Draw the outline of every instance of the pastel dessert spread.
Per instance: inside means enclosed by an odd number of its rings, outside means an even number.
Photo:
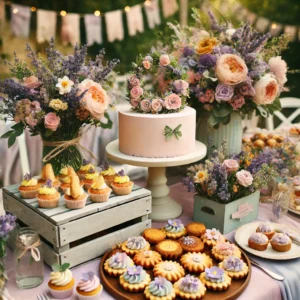
[[[174,282],[185,275],[185,272],[182,266],[178,263],[174,261],[162,261],[154,266],[153,271],[155,277],[160,276],[161,276],[172,282]]]
[[[129,237],[126,241],[122,243],[121,249],[126,253],[131,256],[133,256],[137,253],[143,250],[149,250],[150,248],[150,244],[141,236],[132,236],[134,237]]]
[[[70,187],[64,196],[65,201],[68,208],[73,209],[79,209],[84,207],[86,203],[87,195],[81,186],[79,177],[76,175],[71,177]]]
[[[121,275],[125,272],[127,268],[134,265],[133,261],[132,260],[126,253],[122,252],[117,252],[117,253],[113,255],[105,261],[104,266],[104,270],[110,275],[116,277]]]
[[[250,248],[260,251],[263,251],[267,249],[269,243],[269,239],[268,238],[265,234],[258,232],[251,234],[251,235],[248,240],[248,244]]]
[[[77,173],[80,179],[83,180],[85,179],[85,174],[87,174],[91,169],[95,170],[95,166],[89,161],[85,159],[84,158],[81,166]]]
[[[229,242],[218,242],[212,249],[212,254],[215,258],[216,259],[220,261],[224,260],[225,257],[229,256],[233,256],[233,255],[240,258],[241,257],[241,253],[238,247],[233,244],[232,244]]]
[[[230,257],[226,257],[219,265],[219,267],[225,270],[229,277],[230,277],[233,279],[241,279],[245,277],[248,274],[249,270],[249,269],[246,263],[238,257],[234,256],[228,256]]]
[[[204,244],[201,240],[201,239],[194,236],[183,236],[183,237],[178,240],[178,241],[185,252],[201,252],[204,248]]]
[[[193,273],[199,273],[203,272],[206,268],[210,268],[213,264],[212,260],[207,254],[203,253],[186,253],[180,258],[180,262],[186,271]]]
[[[91,186],[88,190],[90,197],[93,202],[104,202],[108,201],[109,198],[112,190],[107,185],[102,175],[98,175],[94,180],[94,181]]]
[[[112,183],[111,184],[113,191],[116,195],[127,195],[131,193],[133,187],[133,183],[127,175],[126,176],[124,170],[121,170],[115,177]]]
[[[106,162],[100,166],[101,170],[100,174],[103,176],[106,183],[110,188],[112,182],[113,182],[115,177],[117,176],[117,172],[115,171],[113,167],[109,166]]]
[[[205,295],[206,291],[206,289],[202,282],[196,277],[188,274],[184,277],[180,279],[174,284],[174,288],[176,295],[180,297],[182,299],[200,299]]]
[[[37,180],[31,176],[31,174],[26,173],[24,176],[24,178],[19,188],[19,191],[22,197],[26,199],[36,198],[38,191],[40,185],[39,185]]]
[[[53,187],[52,182],[51,180],[47,180],[46,183],[41,186],[38,190],[37,199],[38,199],[39,207],[44,208],[52,208],[57,206],[59,201],[60,195],[56,188]]]
[[[260,223],[256,230],[256,232],[259,232],[265,234],[268,238],[269,239],[273,238],[272,237],[275,233],[275,231],[273,227],[270,223]]]
[[[170,300],[175,299],[176,295],[171,282],[166,279],[166,278],[160,276],[153,279],[145,289],[144,294],[146,298],[146,299],[153,300],[157,300],[161,299],[166,300]]]
[[[163,229],[167,237],[173,239],[177,239],[187,234],[186,228],[185,227],[183,223],[179,219],[175,219],[173,220],[168,220],[167,224],[165,225]]]
[[[143,250],[145,251],[141,251],[136,254],[135,255],[133,259],[135,264],[137,265],[141,265],[143,267],[147,269],[152,268],[158,263],[162,261],[162,257],[161,256],[158,252],[150,250]]]
[[[200,279],[205,286],[210,290],[217,291],[222,291],[228,289],[231,284],[231,278],[225,273],[224,269],[219,268],[216,266],[214,266],[210,268],[206,268],[204,272],[200,275]]]
[[[56,178],[51,164],[47,163],[42,169],[42,172],[41,177],[38,181],[38,183],[43,184],[45,184],[47,180],[51,180],[53,187],[58,188],[60,185],[60,181]]]
[[[214,228],[212,229],[207,229],[202,237],[203,242],[210,247],[214,246],[218,243],[216,242],[224,242],[225,240],[224,236],[220,233],[220,231]]]
[[[270,242],[271,245],[274,250],[280,252],[285,252],[290,250],[292,245],[292,242],[290,238],[287,234],[283,233],[276,233],[272,238]]]
[[[83,273],[80,281],[78,284],[76,289],[79,300],[90,299],[98,299],[104,287],[100,284],[100,280],[93,272]]]

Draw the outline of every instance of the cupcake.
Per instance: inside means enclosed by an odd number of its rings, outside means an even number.
[[[262,233],[267,236],[269,240],[270,240],[275,233],[275,231],[273,227],[270,223],[262,223],[257,227],[256,232],[258,232]]]
[[[50,293],[54,298],[59,299],[65,299],[69,298],[73,294],[73,290],[75,283],[75,281],[72,275],[72,272],[68,269],[70,265],[71,264],[66,263],[61,266],[57,264],[52,265],[52,270],[54,271],[50,273],[50,279],[48,283],[48,286],[50,290]]]
[[[163,258],[166,259],[176,260],[179,259],[182,254],[183,250],[181,246],[177,241],[167,239],[155,245],[155,250],[162,255]]]
[[[283,233],[276,233],[272,238],[270,242],[271,246],[272,246],[273,250],[280,252],[285,252],[290,250],[292,245],[292,244],[291,240],[289,236]]]
[[[128,267],[124,273],[119,277],[119,281],[124,290],[131,292],[138,292],[143,291],[148,284],[149,284],[151,280],[150,275],[146,273],[142,266],[137,266],[133,265],[135,266]]]
[[[269,238],[268,240],[267,236],[262,233],[252,233],[248,240],[248,244],[250,248],[260,251],[263,251],[267,249],[269,242]]]
[[[122,170],[117,174],[119,175],[115,176],[113,181],[110,185],[116,195],[127,195],[131,193],[133,186],[134,183],[132,181],[131,182],[129,177],[125,175],[124,170]]]
[[[207,268],[209,268],[213,265],[212,260],[207,254],[203,253],[186,253],[180,258],[180,262],[182,266],[183,266],[185,270],[191,273],[201,273]]]
[[[19,188],[19,191],[22,197],[23,198],[27,199],[36,198],[38,191],[40,185],[39,185],[37,180],[33,178],[32,177],[30,174],[26,173],[24,176],[24,178]]]
[[[245,278],[249,271],[249,269],[246,263],[238,257],[234,256],[230,256],[226,258],[221,262],[219,263],[219,267],[223,269],[224,269],[228,276],[232,278],[233,279],[241,279]]]
[[[73,167],[68,166],[64,166],[60,171],[57,177],[58,177],[58,179],[62,182],[64,182],[63,179],[68,177],[68,169]]]
[[[37,199],[38,199],[38,203],[40,208],[52,208],[57,207],[60,197],[60,193],[53,187],[52,182],[50,179],[46,181],[46,183],[41,186],[38,190]]]
[[[228,242],[218,242],[212,249],[212,254],[216,260],[222,261],[226,258],[224,257],[233,256],[233,255],[239,258],[241,258],[241,252],[237,246]]]
[[[212,229],[206,229],[206,230],[203,236],[202,235],[202,240],[207,246],[211,247],[216,245],[218,241],[224,242],[225,240],[224,236],[220,233],[220,231],[214,228]]]
[[[89,195],[90,195],[91,201],[96,202],[104,202],[108,201],[109,198],[112,190],[106,184],[102,175],[100,175],[94,179],[94,182],[91,186],[88,191]]]
[[[89,190],[97,177],[98,177],[99,173],[98,173],[92,168],[90,168],[87,173],[86,173],[84,178],[83,181],[85,190]]]
[[[58,189],[60,185],[60,181],[55,177],[53,169],[51,164],[47,164],[43,167],[41,177],[38,181],[39,184],[45,184],[47,180],[51,180],[52,182],[52,186],[58,190]]]
[[[110,166],[105,162],[105,163],[100,166],[101,170],[100,174],[103,176],[106,183],[110,188],[111,186],[111,184],[114,180],[117,175],[117,172]]]
[[[190,299],[197,300],[203,298],[206,292],[206,289],[202,282],[196,277],[188,274],[184,277],[180,279],[176,282],[174,284],[174,288],[176,296],[180,297],[181,299],[185,299],[189,300]]]
[[[206,268],[204,272],[200,275],[200,279],[207,289],[215,291],[223,291],[228,289],[231,284],[231,279],[226,273],[223,269],[216,267],[218,266],[214,266],[210,268]]]
[[[149,284],[145,289],[144,294],[147,300],[171,300],[175,299],[176,295],[171,282],[164,278],[160,276],[161,277],[157,277],[152,281]]]
[[[93,170],[95,169],[94,165],[93,165],[87,160],[83,159],[82,165],[81,166],[77,173],[80,179],[80,180],[84,180],[85,179],[85,175],[89,172],[89,170],[93,169]]]
[[[198,238],[194,236],[185,236],[181,238],[178,241],[185,252],[201,252],[204,248],[204,243]]]
[[[152,244],[156,244],[162,241],[166,238],[166,236],[165,232],[159,229],[153,228],[149,228],[145,230],[144,230],[143,234],[142,234],[145,239],[150,243]]]
[[[86,203],[87,196],[88,196],[84,191],[80,185],[80,181],[78,176],[76,175],[71,177],[70,188],[66,193],[64,196],[65,201],[66,205],[69,209],[79,209],[84,207]]]
[[[139,251],[134,257],[133,260],[136,265],[140,265],[146,269],[151,269],[158,263],[162,261],[162,257],[161,256],[158,252],[150,250]]]
[[[78,299],[81,300],[96,300],[100,299],[100,296],[102,292],[103,288],[98,277],[92,272],[90,272],[82,274],[81,280],[78,284],[76,290]]]
[[[134,237],[129,237],[126,241],[122,243],[121,248],[125,253],[131,256],[133,256],[137,253],[143,250],[149,250],[150,248],[150,244],[141,236],[132,236]]]
[[[125,272],[127,268],[134,265],[134,264],[131,258],[125,253],[121,252],[117,252],[117,253],[113,255],[105,261],[104,266],[104,268],[105,272],[111,276],[117,277],[121,275]]]
[[[71,167],[70,166],[67,170],[67,176],[62,178],[60,178],[61,183],[60,185],[60,189],[63,193],[64,195],[67,192],[70,187],[71,179],[72,176],[77,176],[77,175],[73,168]],[[81,188],[83,186],[83,182],[81,180],[80,184]]]
[[[168,238],[173,239],[177,239],[187,234],[187,231],[185,227],[179,219],[175,219],[173,220],[169,220],[162,230],[163,230]]]
[[[185,275],[185,272],[183,268],[179,263],[172,261],[162,261],[154,266],[153,271],[154,276],[156,277],[161,276],[172,282],[175,282]]]
[[[204,224],[196,222],[191,222],[193,223],[189,223],[186,227],[188,234],[193,236],[200,237],[205,233],[206,228]]]

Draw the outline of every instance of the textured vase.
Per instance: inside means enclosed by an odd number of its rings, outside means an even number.
[[[242,148],[242,133],[243,135],[242,120],[240,114],[236,113],[232,113],[230,121],[227,125],[220,124],[218,129],[213,128],[209,126],[207,122],[209,116],[205,115],[198,119],[197,126],[196,135],[196,139],[206,145],[208,154],[211,153],[212,149],[211,147],[213,146],[218,150],[222,143],[225,139],[227,141],[228,151],[228,155],[236,154],[240,152]]]

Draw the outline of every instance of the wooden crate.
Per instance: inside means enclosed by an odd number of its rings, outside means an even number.
[[[43,242],[44,261],[48,264],[69,262],[73,266],[77,265],[102,255],[114,245],[123,241],[130,236],[139,234],[145,229],[152,226],[148,216],[151,212],[151,192],[135,185],[131,194],[124,196],[117,196],[112,193],[109,200],[103,203],[94,203],[88,198],[85,208],[74,210],[67,209],[62,196],[59,202],[58,207],[50,209],[39,208],[37,199],[22,199],[18,190],[18,184],[3,188],[3,201],[5,210],[15,215],[21,222],[34,229],[40,234]]]

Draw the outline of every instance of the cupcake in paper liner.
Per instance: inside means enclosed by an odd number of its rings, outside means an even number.
[[[92,169],[95,170],[95,166],[88,161],[89,160],[83,159],[82,165],[81,166],[77,173],[78,177],[79,175],[80,180],[84,180],[85,179],[85,175]]]
[[[96,300],[100,299],[101,294],[103,290],[103,286],[101,285],[100,280],[93,272],[90,272],[82,274],[81,280],[78,284],[76,290],[77,294],[77,298],[80,300]]]
[[[61,182],[60,189],[64,195],[70,188],[71,178],[73,176],[77,176],[77,175],[73,168],[71,167],[70,166],[67,170],[67,176],[59,178]],[[83,186],[83,182],[81,181],[80,180],[80,184],[81,188]]]
[[[106,184],[110,187],[111,187],[111,183],[113,182],[115,177],[118,175],[116,171],[110,166],[109,167],[108,163],[105,162],[100,166],[101,170],[100,175],[102,175],[104,179]]]
[[[64,196],[65,201],[66,205],[69,209],[79,209],[84,207],[86,203],[87,196],[88,196],[81,187],[79,177],[76,175],[71,177],[70,187]]]
[[[91,187],[95,180],[99,175],[99,173],[98,173],[92,168],[87,172],[89,173],[86,173],[84,178],[83,181],[85,190],[87,190],[88,191],[90,187]]]
[[[38,181],[38,183],[42,185],[43,184],[47,184],[45,183],[49,180],[51,180],[52,184],[53,187],[58,190],[60,186],[60,181],[56,178],[51,164],[48,163],[42,168],[42,172],[41,177]]]
[[[102,175],[99,175],[99,176],[95,178],[94,182],[91,186],[91,187],[88,191],[92,202],[104,202],[108,201],[109,198],[112,190],[107,185]]]
[[[24,176],[24,178],[19,188],[19,191],[22,197],[22,198],[29,199],[36,198],[38,193],[39,186],[38,181],[34,178],[32,178],[31,174],[26,173]]]
[[[38,202],[40,208],[52,208],[57,207],[60,197],[60,193],[53,187],[52,182],[51,180],[47,180],[45,184],[44,184],[39,188],[37,196]]]
[[[124,170],[121,170],[118,174],[114,179],[114,180],[111,184],[113,191],[116,195],[127,195],[131,193],[134,184],[130,179],[127,175],[126,177]]]

